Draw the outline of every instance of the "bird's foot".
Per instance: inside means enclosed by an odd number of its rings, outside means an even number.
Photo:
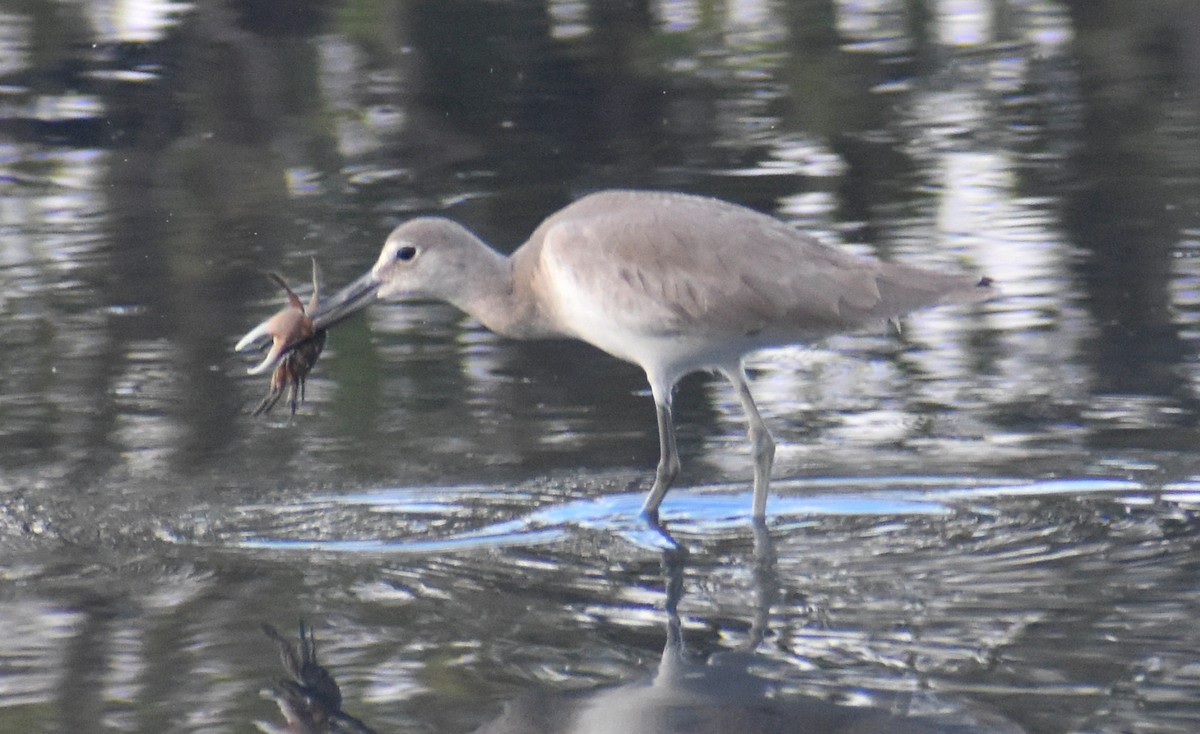
[[[685,551],[684,547],[674,538],[660,520],[657,508],[643,508],[639,517],[657,540],[655,544],[665,551]]]

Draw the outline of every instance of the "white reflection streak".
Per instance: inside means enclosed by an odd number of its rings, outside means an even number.
[[[664,31],[669,32],[684,32],[693,30],[699,25],[700,11],[695,0],[661,0],[658,4],[657,15]]]
[[[47,168],[44,181],[46,187],[37,187],[29,202],[31,221],[36,222],[36,235],[33,246],[39,260],[47,268],[47,281],[60,281],[77,271],[91,266],[100,254],[104,213],[108,211],[108,202],[103,190],[104,176],[108,169],[110,154],[102,151],[61,149],[42,153],[35,153],[23,162]]]
[[[936,0],[936,25],[940,42],[944,45],[961,47],[985,45],[993,40],[992,3],[988,0]]]
[[[335,136],[338,152],[344,160],[352,162],[394,145],[393,138],[410,125],[409,108],[404,103],[393,104],[394,100],[404,98],[415,59],[412,49],[400,39],[387,71],[369,68],[369,60],[359,46],[339,34],[327,34],[317,38],[318,86],[327,108],[334,114]],[[362,180],[395,177],[395,170],[379,170],[375,164],[359,170],[352,168]]]
[[[49,175],[49,182],[57,186],[76,191],[89,191],[98,192],[103,190],[111,158],[109,153],[96,149],[63,149],[58,151],[45,154],[42,160],[51,161],[56,165]]]
[[[835,26],[840,36],[856,41],[868,40],[885,35],[897,35],[905,32],[905,15],[903,3],[898,0],[835,0]]]
[[[1193,343],[1200,338],[1200,231],[1184,231],[1182,240],[1175,245],[1175,257],[1171,260],[1172,276],[1170,282],[1172,313],[1172,319],[1179,329],[1181,338]],[[1183,366],[1189,376],[1194,389],[1200,389],[1200,366],[1195,359],[1187,361]]]
[[[772,101],[785,94],[785,85],[776,77],[783,55],[781,51],[787,39],[786,25],[774,6],[755,0],[729,4],[723,22],[720,54],[709,48],[689,60],[688,68],[694,73],[729,86],[730,93],[718,99],[714,126],[718,133],[717,147],[745,148],[748,144],[770,142],[778,133],[782,120],[770,108]],[[734,175],[785,175],[788,171],[774,170],[754,165],[728,172]]]
[[[1075,37],[1074,30],[1067,8],[1056,2],[1034,2],[1026,9],[1028,26],[1024,39],[1037,46],[1040,58],[1067,53]]]
[[[1186,237],[1175,246],[1176,256],[1172,259],[1171,300],[1174,310],[1173,318],[1186,335],[1193,339],[1200,335],[1196,317],[1200,309],[1200,239]]]
[[[743,29],[776,30],[780,27],[775,17],[770,4],[761,0],[730,0],[728,9],[729,24],[731,28]]]
[[[5,674],[0,677],[0,703],[7,711],[19,706],[50,702],[60,687],[58,680],[66,669],[65,651],[83,615],[77,612],[64,610],[59,603],[41,603],[37,601],[7,601],[0,604],[0,617],[5,623],[5,634],[0,636],[0,660],[5,661]],[[18,569],[7,569],[10,576]]]
[[[770,69],[779,64],[779,57],[771,51],[778,51],[777,45],[785,43],[788,37],[785,20],[780,14],[780,9],[777,5],[761,0],[734,0],[728,5],[725,23],[725,44],[733,54],[732,63],[739,63],[737,59],[754,60],[757,65]]]
[[[26,16],[7,13],[0,13],[0,77],[7,77],[27,69],[30,63],[31,35],[31,20]]]
[[[835,26],[839,35],[848,40],[850,49],[883,52],[899,52],[907,49],[911,43],[908,33],[908,14],[903,0],[836,0],[834,6]]]
[[[122,618],[120,622],[114,623],[108,642],[111,650],[109,662],[102,674],[103,678],[104,700],[112,702],[133,703],[141,700],[150,668],[148,651],[144,634],[136,623]],[[114,707],[106,715],[105,723],[111,727],[132,730],[136,724],[136,719],[126,707]]]
[[[128,43],[151,43],[162,39],[168,30],[178,22],[179,15],[192,9],[192,5],[168,0],[100,0],[86,4],[98,40],[107,43],[119,42]]]
[[[342,159],[355,159],[366,155],[382,147],[382,142],[364,122],[355,92],[357,80],[363,76],[361,68],[363,60],[356,46],[346,41],[343,37],[331,34],[319,38],[318,43],[319,87],[329,109],[334,113],[336,146]]]
[[[954,249],[966,252],[973,264],[999,284],[1003,296],[987,307],[986,317],[1003,341],[1002,382],[1010,398],[1044,395],[1050,390],[1074,389],[1082,395],[1088,383],[1088,372],[1074,357],[1092,329],[1086,314],[1063,289],[1073,281],[1061,237],[1049,227],[1050,216],[1039,208],[1039,202],[1017,196],[1013,160],[996,151],[946,151],[930,162],[939,167],[938,231],[942,238],[954,241]],[[943,309],[909,320],[907,332],[921,343],[939,346],[910,355],[930,376],[959,375],[968,355],[956,335],[961,327],[954,318],[957,309]],[[956,383],[933,380],[929,390],[949,393]],[[942,400],[953,400],[953,393],[941,395]],[[938,105],[924,105],[922,109],[935,110]]]
[[[588,4],[582,0],[549,0],[548,5],[548,13],[550,24],[550,37],[560,40],[575,38],[587,35],[591,30],[588,22]]]
[[[182,441],[184,430],[171,409],[179,400],[180,383],[172,366],[173,348],[166,338],[133,342],[124,356],[124,371],[114,379],[113,394],[119,408],[111,434],[113,443],[118,447],[126,470],[134,477],[151,477],[167,475],[174,448]]]

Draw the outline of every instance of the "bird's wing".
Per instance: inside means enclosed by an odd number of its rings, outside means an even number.
[[[621,199],[620,192],[613,198],[589,197],[550,218],[535,234],[542,239],[541,261],[545,276],[570,285],[574,297],[591,299],[591,306],[627,327],[669,333],[707,333],[754,334],[768,330],[815,336],[856,326],[863,321],[891,316],[887,302],[890,266],[825,245],[770,216],[714,200],[666,195],[653,199],[644,194]],[[926,292],[923,305],[939,298],[920,277],[906,277],[903,284],[908,291]],[[909,268],[901,273],[908,276],[927,272]]]

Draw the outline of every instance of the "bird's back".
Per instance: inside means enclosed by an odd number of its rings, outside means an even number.
[[[632,358],[591,337],[604,330],[611,338],[739,342],[739,348],[807,341],[942,302],[982,300],[992,291],[972,277],[886,263],[829,246],[772,217],[716,199],[666,192],[608,191],[586,196],[546,219],[532,235],[521,256],[536,261],[535,287],[563,330],[627,358]]]

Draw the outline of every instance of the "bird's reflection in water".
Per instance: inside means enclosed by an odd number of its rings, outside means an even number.
[[[279,680],[276,685],[263,691],[264,697],[274,699],[286,721],[282,725],[260,721],[255,723],[265,734],[376,734],[358,719],[341,710],[342,698],[340,689],[334,677],[317,661],[316,642],[312,630],[301,621],[299,627],[299,649],[270,625],[264,625],[264,632],[278,644],[284,669],[288,677]]]
[[[503,713],[474,734],[783,734],[1021,734],[1022,729],[987,712],[949,717],[911,716],[895,707],[889,709],[840,705],[815,697],[779,693],[779,682],[753,674],[748,669],[765,634],[770,610],[779,589],[772,543],[764,523],[755,523],[754,592],[755,612],[746,649],[712,656],[706,664],[689,660],[684,651],[678,610],[688,553],[681,545],[663,552],[668,636],[657,672],[645,679],[599,690],[529,694],[506,704]],[[289,677],[269,692],[289,722],[283,727],[259,723],[260,728],[270,734],[364,733],[372,730],[341,710],[341,696],[331,675],[317,663],[313,638],[302,626],[300,654],[272,629],[267,632],[279,642]]]

